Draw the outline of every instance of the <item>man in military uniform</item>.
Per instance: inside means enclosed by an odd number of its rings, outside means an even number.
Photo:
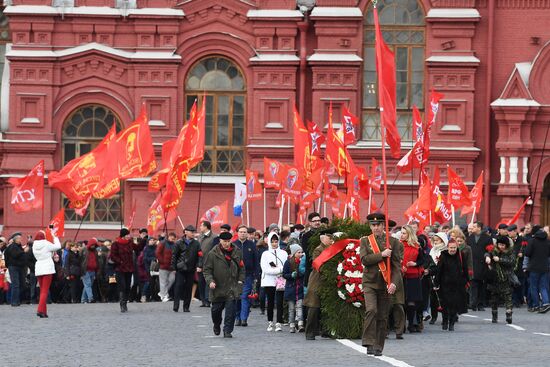
[[[362,284],[365,297],[366,308],[363,329],[362,344],[367,347],[367,353],[381,357],[385,341],[388,315],[391,297],[402,283],[400,251],[400,242],[396,239],[389,236],[389,249],[386,245],[385,220],[384,214],[378,213],[372,213],[367,216],[373,235],[361,237],[360,256],[364,268]],[[395,225],[395,221],[388,221],[390,227]]]

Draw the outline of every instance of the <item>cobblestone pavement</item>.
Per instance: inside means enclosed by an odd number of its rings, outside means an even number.
[[[513,328],[502,321],[495,325],[490,322],[490,311],[476,312],[461,316],[455,332],[442,332],[439,321],[436,325],[428,325],[422,334],[405,334],[405,340],[395,340],[393,333],[387,342],[384,352],[386,358],[378,359],[361,353],[360,341],[339,341],[320,338],[314,342],[306,341],[303,333],[289,334],[287,325],[282,333],[267,332],[265,316],[259,315],[259,309],[253,309],[247,328],[236,327],[231,340],[213,336],[209,309],[199,308],[197,302],[192,302],[191,313],[173,313],[171,303],[129,304],[129,313],[121,314],[116,304],[49,305],[49,319],[36,318],[36,305],[18,307],[0,306],[0,325],[4,335],[0,356],[0,367],[49,366],[63,367],[82,366],[274,366],[347,366],[415,366],[550,366],[550,315],[530,314],[523,308],[515,311]]]

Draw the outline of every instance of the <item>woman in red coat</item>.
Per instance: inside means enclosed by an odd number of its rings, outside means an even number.
[[[116,277],[120,300],[120,308],[121,312],[128,312],[127,303],[130,291],[132,276],[134,272],[133,252],[139,248],[139,244],[133,240],[128,229],[122,228],[120,231],[120,237],[116,238],[111,247],[110,258],[115,267]]]
[[[423,265],[423,253],[414,230],[408,225],[404,225],[401,231],[401,241],[404,247],[404,254],[402,264],[402,268],[404,284],[405,294],[406,310],[408,322],[408,328],[409,332],[420,332],[418,320],[416,316],[422,305],[422,284],[421,279],[424,272]]]

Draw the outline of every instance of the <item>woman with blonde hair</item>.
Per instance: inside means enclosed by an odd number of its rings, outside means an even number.
[[[419,332],[421,331],[417,317],[417,314],[421,309],[423,297],[422,296],[422,284],[421,279],[424,272],[423,264],[424,262],[424,254],[420,246],[415,232],[411,226],[405,224],[401,231],[401,240],[404,250],[402,265],[402,269],[405,293],[406,311],[408,322],[408,329],[410,333]]]

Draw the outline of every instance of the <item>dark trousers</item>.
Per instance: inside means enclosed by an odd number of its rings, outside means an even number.
[[[191,300],[192,292],[192,288],[194,280],[194,272],[183,272],[177,271],[176,274],[174,288],[174,303],[173,307],[175,311],[179,309],[180,302],[183,298],[183,309],[189,309]]]
[[[364,346],[371,346],[376,350],[383,350],[386,336],[388,314],[390,303],[390,296],[385,289],[364,288],[365,302],[366,306],[363,329],[362,344]]]
[[[203,272],[199,272],[198,275],[198,282],[199,296],[203,304],[207,304],[208,302],[209,289],[207,285],[204,276]]]
[[[477,279],[473,279],[471,282],[470,295],[470,308],[484,307],[486,300],[486,294],[485,290],[486,286],[485,281]]]
[[[320,308],[316,307],[307,307],[308,312],[307,317],[306,323],[305,330],[306,337],[314,337],[320,335],[320,328],[321,330],[320,321]]]
[[[404,333],[405,327],[405,316],[404,305],[400,304],[394,304],[390,306],[390,310],[389,314],[393,317],[394,326],[396,335],[401,335]]]
[[[276,291],[276,287],[263,287],[266,293],[267,299],[267,313],[268,321],[273,321],[273,317],[275,302],[277,307],[277,323],[283,323],[283,303],[284,291]]]
[[[132,272],[116,272],[116,276],[117,286],[119,294],[120,299],[119,300],[122,304],[122,302],[126,302],[128,301],[131,288],[131,282],[133,274]]]
[[[234,330],[235,316],[235,300],[228,300],[223,302],[211,302],[211,310],[212,320],[215,326],[220,327],[222,322],[222,313],[225,308],[224,328],[223,329],[224,333],[230,333]]]
[[[71,303],[80,303],[80,286],[81,282],[79,278],[76,276],[70,276],[70,278],[68,282],[69,283],[70,295],[70,299]]]
[[[21,297],[25,290],[25,281],[26,283],[25,276],[24,267],[14,266],[9,266],[8,268],[10,276],[11,282],[10,288],[11,296],[11,305],[19,305],[21,302]]]

